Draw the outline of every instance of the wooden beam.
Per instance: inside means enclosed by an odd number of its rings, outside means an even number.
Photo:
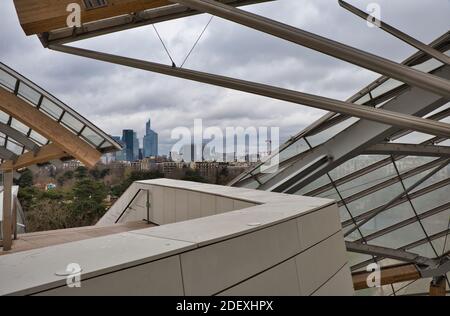
[[[81,7],[81,24],[121,15],[174,4],[166,0],[107,0],[107,6],[87,10],[82,0],[14,0],[14,2],[21,26],[27,35],[37,34],[47,32],[58,29],[67,27],[66,20],[70,13],[66,11],[68,4],[73,3],[78,3]]]
[[[42,147],[37,154],[30,152],[25,153],[20,156],[14,161],[6,161],[0,165],[0,170],[6,171],[7,170],[15,170],[27,167],[28,166],[40,163],[45,163],[54,159],[59,159],[70,156],[57,145],[52,143]]]
[[[444,277],[440,277],[435,283],[434,280],[430,283],[430,296],[446,296],[446,278]]]
[[[402,265],[397,265],[381,268],[381,276],[380,285],[386,285],[396,283],[416,280],[421,278],[421,276],[414,264],[400,264]],[[367,277],[373,272],[362,271],[364,272],[357,272],[352,274],[354,289],[357,290],[368,289],[367,281]]]
[[[0,89],[0,109],[31,128],[50,140],[69,155],[79,160],[89,167],[93,167],[97,163],[101,156],[100,152],[94,148],[64,127],[40,111],[12,93],[4,89]]]
[[[12,215],[11,209],[12,203],[12,195],[13,175],[13,171],[8,171],[3,173],[3,206],[2,225],[2,229],[3,241],[2,245],[3,247],[3,251],[7,251],[11,250],[12,242],[12,223],[11,219]]]

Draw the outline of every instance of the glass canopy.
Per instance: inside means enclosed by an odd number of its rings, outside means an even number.
[[[442,258],[450,252],[450,245],[446,237],[450,231],[450,144],[448,139],[391,127],[360,146],[343,143],[345,134],[353,133],[366,124],[369,129],[373,123],[336,113],[329,113],[287,141],[271,158],[278,156],[280,162],[278,170],[273,173],[261,173],[261,165],[251,168],[230,183],[235,186],[336,199],[339,206],[345,241],[410,251],[429,258]],[[402,104],[402,95],[405,101],[412,88],[402,82],[386,77],[381,77],[347,100],[355,104],[401,111],[408,106]],[[418,52],[406,60],[404,64],[436,75],[449,66]],[[450,104],[444,100],[431,104],[422,104],[422,109],[414,114],[441,122],[449,122]],[[382,290],[386,295],[427,293],[430,280],[420,280],[412,282],[384,286]],[[349,259],[352,271],[365,270],[369,263],[378,262],[383,266],[400,263],[396,260],[349,252]],[[341,152],[345,149],[350,150],[339,156],[339,161],[333,161],[335,157],[330,157],[331,162],[317,165],[316,169],[305,175],[300,171],[310,163],[313,152],[326,153]],[[449,54],[450,36],[448,32],[430,44],[437,50]],[[450,283],[447,276],[447,288]]]
[[[4,64],[0,62],[0,89],[5,89],[13,93],[61,125],[100,152],[104,153],[121,150],[121,145],[104,132],[78,113],[55,97],[34,83],[13,70]],[[41,135],[30,127],[0,110],[0,144],[3,148],[2,155],[8,159],[12,159],[31,150],[34,150],[50,143],[48,139]]]

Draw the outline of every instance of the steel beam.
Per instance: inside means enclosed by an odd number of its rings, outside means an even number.
[[[418,265],[429,266],[434,266],[436,262],[432,259],[399,249],[395,249],[384,247],[352,242],[346,241],[345,244],[348,251],[364,254],[376,256],[398,260],[404,262],[413,263]]]
[[[450,138],[450,124],[442,123],[424,119],[410,115],[406,115],[391,111],[367,107],[332,99],[263,84],[257,83],[191,70],[179,68],[151,62],[93,51],[79,48],[60,45],[49,45],[49,48],[53,50],[103,61],[135,68],[195,81],[251,93],[293,103],[306,105],[317,108],[346,114],[382,123],[405,128],[412,128],[417,131],[434,135]]]
[[[314,149],[302,154],[296,162],[282,170],[259,187],[259,189],[266,190],[272,190],[277,192],[296,193],[302,188],[338,166],[344,162],[362,153],[367,147],[381,142],[394,133],[399,130],[395,127],[364,120],[359,120],[346,129],[335,135],[327,141],[314,147]],[[427,92],[419,88],[409,88],[409,89],[397,97],[384,104],[384,109],[411,115],[423,116],[437,109],[448,102],[446,99]],[[334,158],[328,164],[303,178],[292,176],[306,164],[307,164],[316,157],[325,153]],[[450,66],[444,66],[435,73],[446,78],[450,78]]]
[[[364,154],[387,155],[407,155],[416,156],[439,157],[450,157],[450,147],[446,146],[425,145],[411,144],[389,143],[382,143],[373,145],[364,150]]]
[[[344,8],[350,12],[358,16],[367,21],[373,18],[377,26],[379,25],[380,28],[385,31],[408,44],[424,52],[430,56],[440,61],[445,64],[450,65],[450,57],[444,54],[425,44],[405,33],[378,19],[342,0],[338,0],[340,6]]]
[[[31,151],[36,152],[39,150],[39,146],[31,140],[25,135],[8,125],[0,122],[0,132],[8,136],[21,144],[27,149]]]
[[[450,82],[446,80],[411,68],[392,61],[369,53],[288,25],[251,13],[223,4],[213,0],[169,0],[175,3],[178,3],[197,10],[215,15],[220,17],[246,26],[254,29],[286,40],[309,48],[376,72],[426,90],[450,99]]]

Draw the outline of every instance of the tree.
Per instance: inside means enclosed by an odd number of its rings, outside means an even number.
[[[208,180],[201,176],[198,171],[190,169],[188,169],[185,174],[185,175],[181,180],[197,182],[204,183],[209,183]]]
[[[19,179],[17,184],[18,184],[20,188],[30,187],[33,186],[33,174],[30,169],[26,169],[21,175]]]
[[[88,177],[86,177],[77,181],[74,186],[72,191],[73,197],[73,201],[70,205],[71,215],[75,223],[80,224],[76,226],[94,225],[100,217],[104,215],[105,211],[105,206],[104,201],[107,195],[107,191],[105,185],[101,182],[96,181]]]
[[[79,180],[80,179],[87,177],[88,173],[88,169],[87,168],[83,166],[80,166],[76,168],[75,173],[75,178]]]
[[[132,171],[129,176],[125,179],[119,184],[113,187],[112,186],[111,193],[115,196],[121,196],[132,183],[136,181],[145,180],[155,179],[160,178],[164,178],[164,174],[163,174],[159,171]]]

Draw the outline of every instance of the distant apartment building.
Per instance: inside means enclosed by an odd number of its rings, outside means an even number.
[[[154,157],[158,156],[158,134],[154,131],[151,128],[151,120],[149,119],[146,124],[146,132],[143,139],[143,157]]]

